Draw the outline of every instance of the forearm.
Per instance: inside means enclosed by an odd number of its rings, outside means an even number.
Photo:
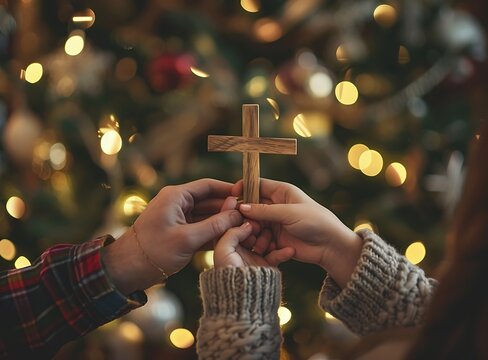
[[[30,267],[8,271],[0,276],[0,315],[2,319],[0,329],[0,358],[23,358],[35,356],[42,358],[49,358],[65,343],[87,333],[97,327],[143,304],[146,300],[144,293],[138,293],[128,298],[118,292],[107,277],[100,259],[100,250],[109,236],[79,245],[59,245],[49,249]]]
[[[428,278],[420,268],[411,264],[408,260],[371,231],[359,231],[364,243],[357,265],[352,274],[351,278],[344,288],[339,287],[335,281],[329,276],[325,281],[320,296],[319,302],[321,307],[341,320],[355,333],[364,334],[392,327],[404,327],[415,326],[421,323],[426,309],[437,284],[436,280]]]
[[[246,356],[250,359],[279,359],[279,351],[281,343],[281,336],[277,312],[281,299],[281,274],[277,269],[268,267],[228,267],[206,271],[200,275],[200,286],[203,303],[203,311],[197,336],[197,351],[200,359],[240,359]]]

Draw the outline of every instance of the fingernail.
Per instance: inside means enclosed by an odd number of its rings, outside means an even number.
[[[247,222],[244,222],[241,226],[241,228],[245,229],[246,228],[250,226],[250,223],[246,221]]]
[[[247,211],[251,210],[251,205],[249,204],[241,204],[239,208],[239,209],[243,211]]]

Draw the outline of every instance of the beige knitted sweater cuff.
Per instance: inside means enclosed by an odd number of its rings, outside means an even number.
[[[331,277],[326,276],[319,298],[319,304],[322,309],[330,313],[342,321],[349,329],[358,334],[365,334],[394,327],[406,327],[419,325],[437,284],[436,280],[427,278],[423,270],[412,264],[392,247],[384,242],[380,237],[369,230],[361,230],[357,232],[365,242],[357,265],[346,287],[342,290]]]
[[[207,270],[200,275],[200,288],[203,304],[203,314],[200,320],[200,325],[197,335],[197,352],[200,359],[279,359],[279,350],[281,342],[281,336],[277,311],[281,301],[281,274],[278,269],[269,267],[226,267],[226,268]]]

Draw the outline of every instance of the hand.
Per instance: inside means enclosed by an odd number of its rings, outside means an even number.
[[[231,193],[232,184],[210,179],[203,179],[181,185],[164,187],[151,201],[135,222],[133,226],[135,233],[130,229],[115,242],[104,249],[103,256],[104,263],[115,284],[125,293],[129,293],[137,289],[144,289],[158,282],[162,274],[148,262],[138,246],[135,238],[136,234],[143,250],[149,258],[169,275],[176,273],[189,263],[195,251],[201,248],[206,244],[220,238],[229,228],[242,225],[242,217],[236,209],[219,212],[224,205],[225,200]]]
[[[263,223],[263,227],[270,226],[278,248],[291,247],[295,249],[294,258],[300,261],[316,264],[324,268],[340,286],[345,286],[351,275],[357,263],[362,247],[362,241],[359,236],[341,222],[333,213],[310,198],[300,189],[290,184],[266,179],[261,179],[260,191],[261,195],[261,204],[242,204],[239,209],[245,218],[252,219]],[[232,189],[232,194],[236,196],[242,192],[242,182],[238,182]]]
[[[286,261],[292,258],[294,254],[293,248],[287,247],[277,250],[273,250],[264,256],[251,251],[240,245],[241,242],[252,236],[253,228],[249,222],[246,222],[239,227],[230,228],[217,243],[214,253],[214,262],[215,268],[220,268],[228,266],[240,267],[249,266],[269,266],[276,267],[281,263]],[[270,238],[272,234],[268,231],[263,231],[260,236]],[[258,241],[269,242],[267,239],[258,239]]]

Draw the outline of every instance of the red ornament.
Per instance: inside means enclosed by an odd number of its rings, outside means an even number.
[[[148,81],[152,89],[157,92],[163,92],[181,88],[187,86],[194,78],[190,69],[195,63],[194,57],[190,54],[185,53],[175,54],[169,54],[160,54],[150,61],[147,70]]]

